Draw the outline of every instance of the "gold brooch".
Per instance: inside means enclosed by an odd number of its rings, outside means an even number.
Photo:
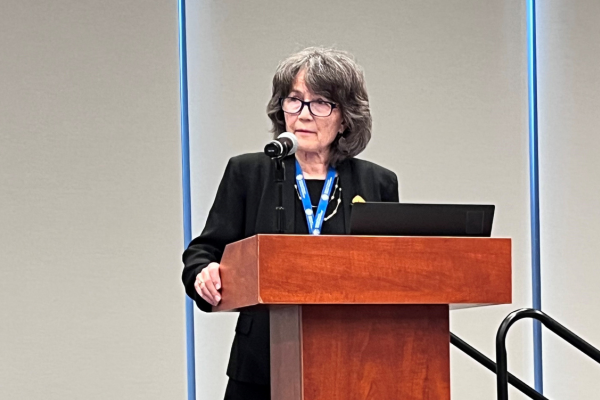
[[[357,203],[364,203],[366,202],[361,196],[357,195],[352,199],[352,204]]]

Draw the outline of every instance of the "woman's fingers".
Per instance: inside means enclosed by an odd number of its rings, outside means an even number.
[[[207,267],[210,278],[214,285],[216,290],[220,290],[221,288],[220,271],[219,269],[220,265],[215,263],[216,264],[211,264]]]
[[[219,302],[220,302],[221,298],[220,294],[213,283],[212,279],[208,279],[208,280],[204,282],[204,284],[212,298],[215,300],[212,304],[216,306]]]
[[[217,305],[217,302],[213,297],[208,289],[203,285],[202,290],[201,288],[202,292],[201,296],[208,302],[212,305],[215,306]]]
[[[215,300],[210,293],[206,287],[206,285],[201,273],[197,275],[196,280],[194,285],[198,294],[205,300],[210,303],[210,304],[215,305]]]
[[[202,298],[215,307],[221,300],[221,296],[219,292],[221,285],[219,269],[220,265],[217,263],[210,263],[207,267],[202,270],[197,276],[195,284],[196,289]]]

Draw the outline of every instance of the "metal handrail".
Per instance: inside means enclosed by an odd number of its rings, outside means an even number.
[[[497,373],[497,365],[489,358],[451,332],[450,343],[478,362],[492,372]],[[513,375],[508,372],[508,382],[524,394],[535,400],[548,400],[548,399],[531,387]]]
[[[516,321],[526,318],[532,318],[538,320],[547,328],[597,362],[600,363],[600,351],[556,321],[541,311],[534,309],[529,309],[525,308],[513,312],[507,316],[499,327],[496,338],[497,379],[498,400],[508,400],[508,383],[509,379],[507,369],[506,337],[509,329]]]

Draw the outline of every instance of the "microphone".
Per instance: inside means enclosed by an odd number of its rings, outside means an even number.
[[[298,147],[298,143],[297,139],[293,133],[288,132],[284,132],[277,137],[277,139],[273,140],[266,145],[264,149],[264,152],[268,157],[280,159],[295,153]]]

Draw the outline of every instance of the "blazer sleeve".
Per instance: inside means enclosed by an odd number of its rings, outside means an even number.
[[[196,277],[200,271],[212,262],[220,262],[225,246],[230,243],[242,239],[244,235],[245,207],[246,198],[244,185],[239,165],[234,160],[230,158],[223,177],[218,188],[214,202],[210,210],[205,227],[200,235],[191,241],[188,247],[184,252],[182,258],[184,265],[182,279],[187,295],[193,300],[202,311],[208,312],[212,311],[212,306],[202,298],[196,291],[194,285]]]

